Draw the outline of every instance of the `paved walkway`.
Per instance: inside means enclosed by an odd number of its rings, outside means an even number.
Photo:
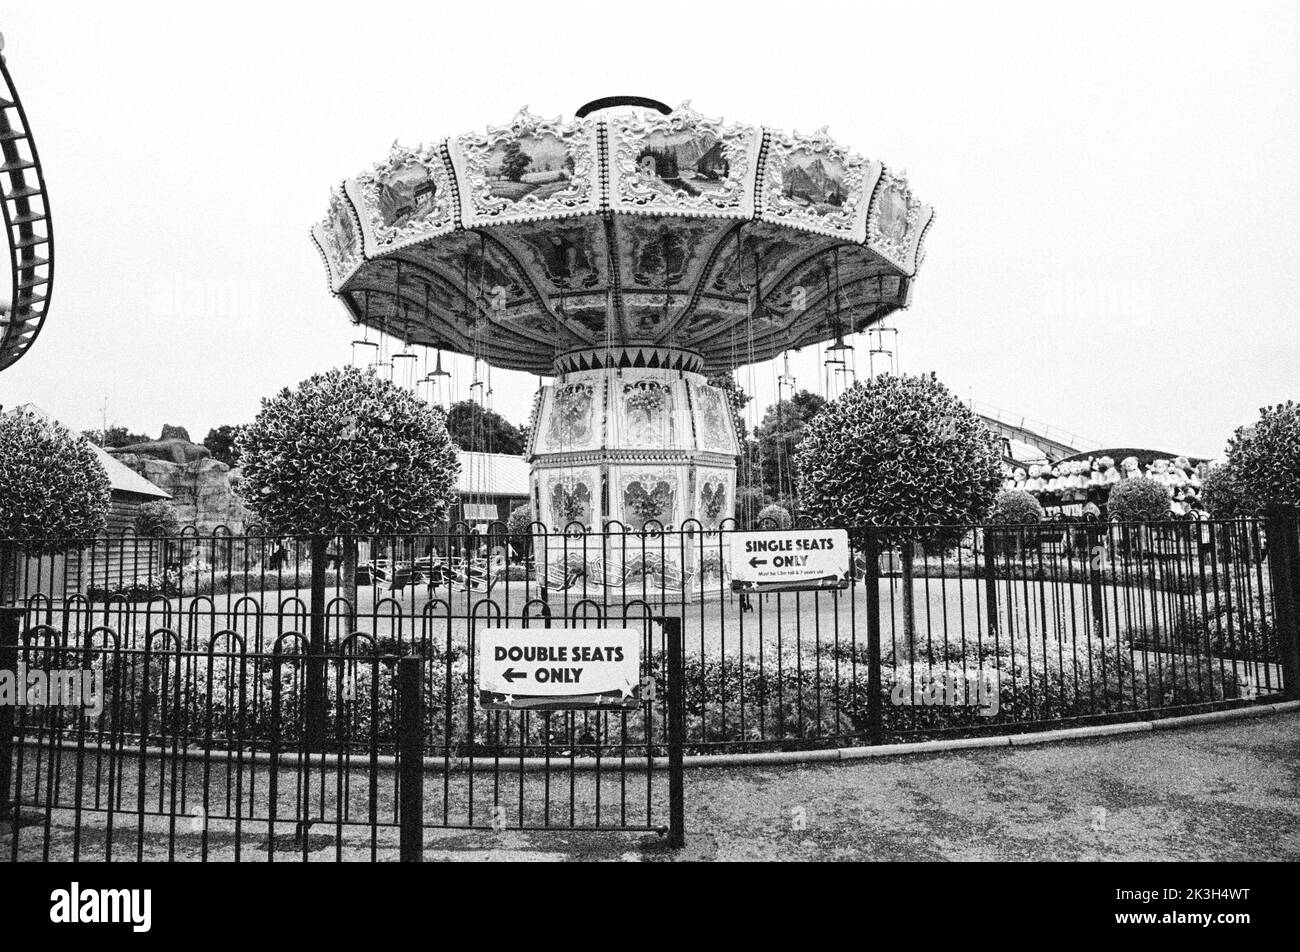
[[[691,771],[687,776],[689,840],[680,859],[705,860],[1300,860],[1300,714],[1287,714],[1149,735],[823,766]],[[490,835],[465,837],[443,844],[431,840],[428,859],[667,859],[650,839],[503,833],[493,844]]]
[[[427,830],[425,859],[537,861],[576,859],[618,861],[711,860],[1300,860],[1300,712],[1221,724],[1092,740],[800,767],[701,769],[687,771],[688,846],[675,856],[654,835],[455,831]],[[55,821],[52,856],[70,856],[71,827]],[[368,859],[369,846],[360,840],[343,845],[344,859]],[[386,830],[380,858],[396,858],[395,831]],[[332,860],[336,849],[327,835],[311,859]],[[165,837],[157,836],[148,853],[164,857]],[[34,837],[22,858],[39,858],[39,837]],[[178,858],[198,858],[187,843],[178,850]]]
[[[711,832],[696,837],[696,856],[723,859],[1002,860],[1300,860],[1300,715],[1288,714],[1157,734],[822,767],[791,771],[751,770],[692,776],[688,792],[694,805],[691,827]]]

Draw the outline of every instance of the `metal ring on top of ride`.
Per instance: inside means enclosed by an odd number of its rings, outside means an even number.
[[[670,115],[673,111],[672,107],[655,99],[637,96],[617,95],[597,99],[589,102],[580,107],[575,113],[576,118],[581,119],[595,112],[610,108],[629,107],[627,106],[652,109],[664,115]]]

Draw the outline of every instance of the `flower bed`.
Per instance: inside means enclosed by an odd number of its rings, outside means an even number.
[[[1016,730],[1076,719],[1232,700],[1247,696],[1233,672],[1198,660],[1165,656],[1155,663],[1134,662],[1132,646],[1083,638],[1074,643],[1049,643],[1046,651],[984,644],[919,646],[913,656],[883,659],[881,695],[887,741],[942,733]],[[869,731],[869,683],[865,645],[825,645],[814,655],[775,654],[741,659],[685,658],[686,746],[694,751],[813,747],[859,742]],[[129,652],[107,676],[106,729],[116,722],[128,733],[180,738],[183,746],[269,748],[273,739],[292,750],[304,739],[306,658],[288,653],[277,663],[267,655],[154,654],[146,673],[142,653]],[[667,735],[662,702],[623,715],[606,712],[501,713],[481,710],[469,690],[473,678],[464,648],[387,643],[380,650],[418,652],[425,657],[426,744],[431,755],[467,756],[616,753],[625,744],[663,743]],[[395,654],[331,659],[325,663],[327,736],[330,749],[367,749],[372,742],[390,750],[396,740]],[[659,652],[644,660],[643,675],[664,686],[665,656]]]
[[[312,570],[308,564],[288,570],[259,569],[241,570],[189,569],[181,573],[173,569],[161,574],[142,575],[110,587],[93,586],[87,589],[87,598],[94,603],[120,598],[130,602],[147,601],[155,596],[176,597],[209,596],[230,593],[256,593],[272,591],[291,591],[310,587]],[[325,570],[326,589],[338,587],[339,572],[333,568]]]

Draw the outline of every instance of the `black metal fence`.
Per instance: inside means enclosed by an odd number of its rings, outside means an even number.
[[[680,797],[673,798],[667,760],[689,755],[832,747],[1146,717],[1297,697],[1300,558],[1295,509],[1277,509],[1267,519],[1130,525],[1089,523],[882,529],[859,536],[843,587],[815,591],[733,592],[729,555],[733,531],[702,529],[509,534],[505,528],[359,540],[286,539],[187,532],[173,539],[99,539],[76,557],[25,559],[12,582],[20,608],[0,670],[93,673],[102,684],[102,714],[89,720],[67,704],[0,706],[0,743],[14,737],[0,791],[9,791],[10,857],[259,858],[378,857],[417,853],[412,828],[680,830]],[[473,660],[477,631],[504,625],[542,628],[633,627],[643,632],[642,704],[630,711],[486,711],[475,703]]]
[[[2,778],[16,816],[6,850],[10,858],[175,859],[379,858],[385,851],[416,859],[420,849],[402,841],[425,828],[647,830],[669,833],[667,744],[649,744],[651,704],[627,711],[477,711],[463,654],[447,643],[398,655],[382,653],[369,635],[353,634],[315,654],[305,636],[289,631],[256,651],[235,631],[219,632],[202,648],[187,647],[177,631],[159,627],[132,644],[107,627],[94,626],[75,639],[45,624],[19,631],[15,613],[7,635],[19,638],[5,650],[10,670],[48,674],[44,697],[6,708],[9,776]]]

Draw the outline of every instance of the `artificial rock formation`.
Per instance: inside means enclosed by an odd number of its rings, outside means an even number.
[[[132,445],[111,451],[119,461],[170,494],[182,525],[193,525],[203,534],[223,525],[236,534],[241,534],[252,517],[235,488],[239,480],[239,471],[211,458],[207,448],[180,439],[170,439]]]
[[[164,438],[159,440],[144,442],[116,448],[110,448],[108,451],[116,455],[130,454],[153,459],[169,460],[177,464],[183,464],[211,456],[210,450],[206,447],[181,438]]]

